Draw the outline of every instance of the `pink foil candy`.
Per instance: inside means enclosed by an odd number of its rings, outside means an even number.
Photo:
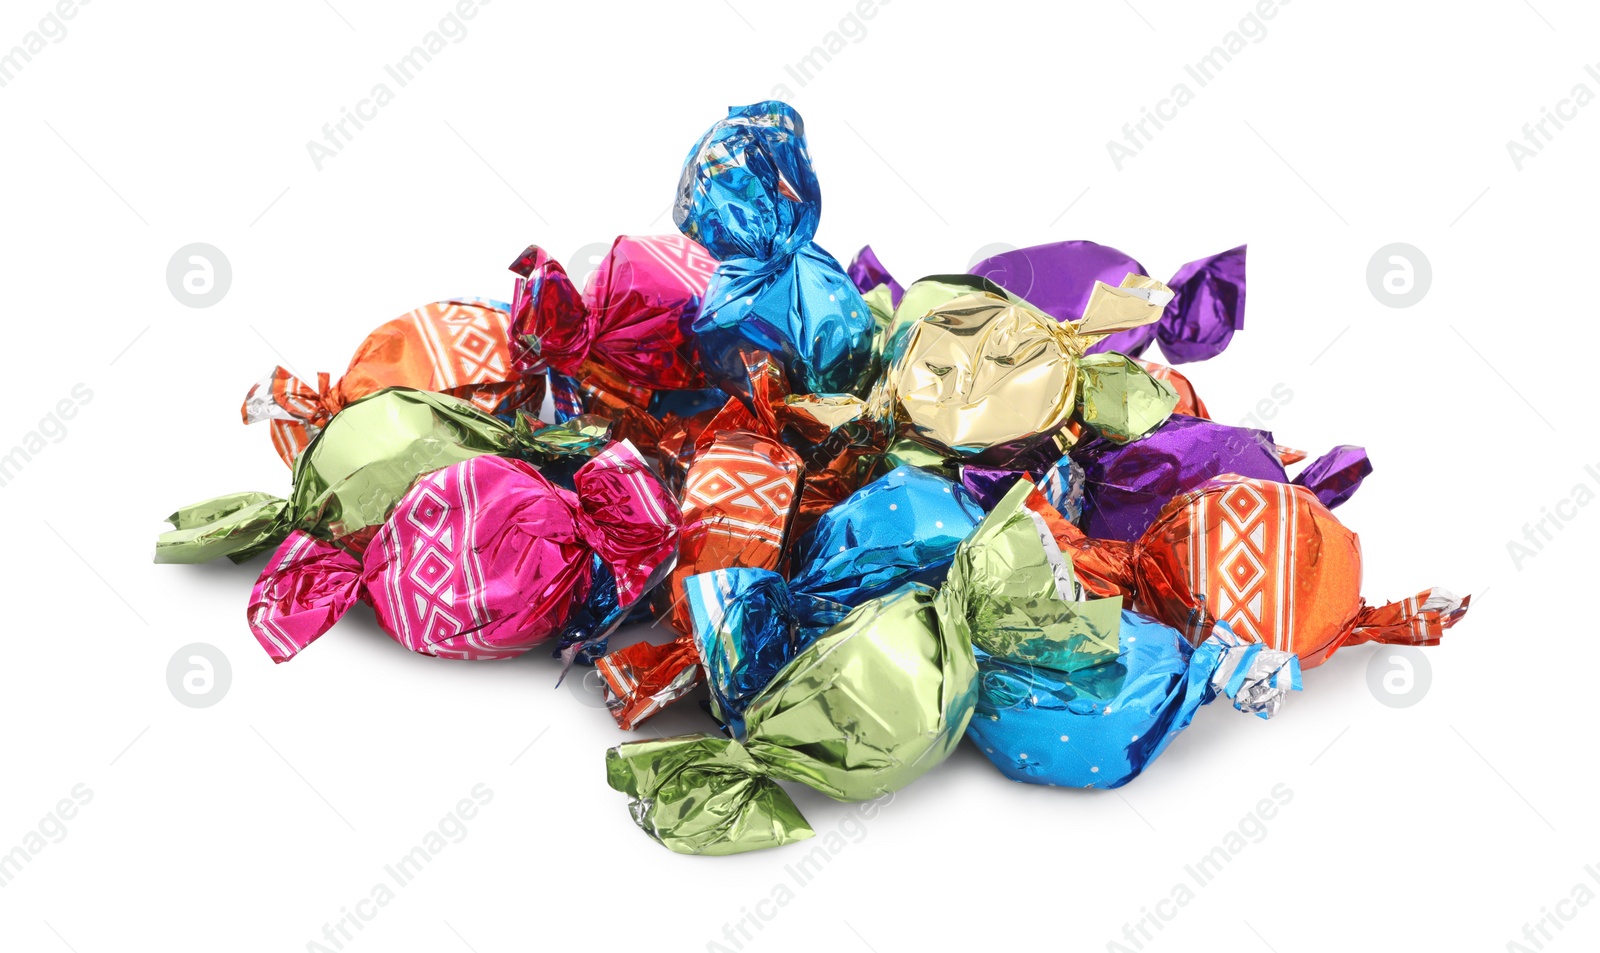
[[[528,462],[491,455],[480,456],[425,475],[408,491],[361,558],[298,531],[280,546],[254,587],[248,612],[250,628],[274,660],[283,663],[328,630],[358,598],[371,604],[384,631],[411,651],[447,658],[490,659],[514,657],[559,633],[573,611],[588,595],[595,553],[612,568],[622,606],[632,605],[665,576],[675,559],[681,524],[678,505],[631,444],[616,442],[575,473],[576,494],[553,484]]]

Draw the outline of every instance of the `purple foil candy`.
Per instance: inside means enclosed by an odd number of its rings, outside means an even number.
[[[1373,472],[1373,467],[1364,448],[1350,445],[1339,445],[1308,465],[1292,482],[1312,490],[1321,502],[1330,509],[1337,507],[1352,496],[1365,478]]]
[[[1153,341],[1159,341],[1166,363],[1179,364],[1208,359],[1222,352],[1244,322],[1246,246],[1241,246],[1182,266],[1168,284],[1176,294],[1157,323],[1114,334],[1090,348],[1090,352],[1116,351],[1139,357]],[[1149,274],[1142,264],[1121,251],[1089,241],[1067,241],[1008,251],[974,264],[970,273],[988,278],[1061,321],[1079,320],[1097,279],[1117,287],[1128,273]]]
[[[1199,418],[1175,414],[1152,433],[1121,447],[1097,436],[1073,448],[1070,455],[1085,471],[1085,500],[1081,527],[1089,537],[1130,541],[1138,539],[1173,497],[1195,488],[1207,480],[1227,473],[1279,482],[1289,482],[1270,433],[1250,428],[1234,427]]]
[[[870,245],[865,245],[856,255],[848,267],[847,274],[859,292],[864,294],[881,283],[889,286],[892,304],[898,307],[905,290],[889,273],[877,257]]]

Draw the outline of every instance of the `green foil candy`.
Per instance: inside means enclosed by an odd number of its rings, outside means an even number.
[[[357,550],[363,548],[413,482],[421,475],[485,453],[515,454],[540,461],[597,452],[606,443],[606,424],[584,416],[559,426],[535,430],[524,420],[514,427],[465,401],[438,393],[391,387],[352,403],[337,413],[294,463],[291,493],[286,501],[257,491],[227,495],[182,508],[167,518],[174,528],[157,538],[156,563],[199,563],[226,556],[238,563],[274,547],[297,528]]]
[[[934,608],[934,589],[913,584],[861,606],[793,658],[745,710],[746,733],[742,742],[716,736],[694,735],[619,745],[606,753],[609,786],[633,798],[631,809],[636,824],[666,847],[680,853],[721,855],[782,845],[812,836],[812,831],[776,780],[800,781],[840,801],[867,800],[901,788],[944,760],[960,741],[976,701],[976,665],[970,645],[955,631],[941,626]]]
[[[1120,599],[1083,599],[1066,556],[1055,541],[1049,520],[1060,518],[1032,485],[1022,479],[958,550],[948,580],[938,591],[914,583],[859,607],[802,650],[746,706],[744,738],[695,735],[621,744],[607,752],[608,783],[631,798],[632,818],[651,837],[680,854],[728,854],[786,844],[812,836],[812,831],[777,781],[799,781],[839,800],[866,800],[899,789],[943,761],[956,747],[973,712],[977,686],[973,644],[995,654],[1072,671],[1100,671],[1119,656]],[[751,612],[710,612],[711,624],[725,627],[736,616],[753,621],[787,616],[755,605]],[[740,591],[786,594],[780,578],[771,585],[745,586]],[[719,631],[696,636],[740,639],[739,630]],[[702,591],[731,591],[714,579]]]
[[[1085,355],[1077,361],[1081,377],[1078,407],[1078,419],[1115,443],[1124,444],[1150,433],[1168,419],[1178,402],[1177,393],[1167,384],[1154,378],[1133,360],[1116,351]]]
[[[1057,545],[1048,519],[1059,518],[1030,483],[1020,480],[958,550],[946,582],[939,592],[940,612],[949,625],[967,628],[967,641],[995,656],[1072,673],[1118,659],[1121,610],[1121,598],[1088,598],[1073,574],[1070,557]]]

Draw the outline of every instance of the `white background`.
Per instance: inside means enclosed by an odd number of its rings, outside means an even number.
[[[80,382],[94,397],[0,493],[6,589],[0,853],[18,844],[80,782],[94,797],[0,894],[0,935],[12,950],[304,950],[480,782],[494,798],[346,950],[706,949],[732,923],[759,923],[743,950],[1106,949],[1280,782],[1294,800],[1144,947],[1309,953],[1356,948],[1498,950],[1569,895],[1600,855],[1592,787],[1595,511],[1566,502],[1595,480],[1592,272],[1600,105],[1589,105],[1518,171],[1505,145],[1588,77],[1600,11],[1576,1],[1291,3],[1204,89],[1184,74],[1253,8],[1247,0],[887,5],[803,88],[785,73],[854,8],[838,3],[492,4],[320,172],[305,148],[453,8],[447,0],[114,3],[99,0],[0,89],[6,339],[0,449],[21,441]],[[1317,453],[1338,442],[1368,446],[1377,471],[1340,515],[1364,540],[1367,598],[1385,602],[1436,584],[1475,594],[1471,614],[1430,653],[1432,689],[1414,708],[1388,709],[1367,688],[1370,647],[1341,652],[1269,723],[1212,705],[1148,773],[1117,793],[1013,785],[969,746],[895,799],[809,884],[788,875],[803,847],[728,858],[681,858],[648,841],[603,779],[603,751],[623,735],[538,652],[512,663],[441,662],[402,652],[359,610],[291,664],[274,666],[246,631],[243,604],[260,565],[152,566],[152,542],[172,508],[226,491],[288,488],[265,431],[239,425],[243,392],[275,363],[338,373],[368,329],[422,303],[454,295],[509,296],[508,262],[530,241],[564,257],[593,242],[672,230],[668,210],[684,152],[727,105],[764,99],[781,83],[804,116],[826,201],[819,241],[843,261],[869,240],[900,279],[965,269],[979,247],[1087,237],[1128,251],[1163,278],[1188,259],[1250,243],[1248,324],[1223,357],[1186,369],[1219,420],[1241,420],[1281,382],[1294,394],[1269,423],[1281,442]],[[214,708],[184,708],[167,689],[168,658],[191,642],[212,643],[231,659],[232,689]],[[1391,241],[1417,245],[1432,263],[1432,290],[1413,308],[1386,308],[1367,287],[1367,259]],[[167,290],[167,260],[191,241],[217,245],[232,263],[232,288],[213,308],[189,309]],[[1183,80],[1195,99],[1119,172],[1105,144]],[[1572,518],[1536,556],[1514,563],[1506,544],[1557,504]],[[53,6],[46,0],[7,0],[0,14],[0,52],[22,39]],[[1553,949],[1594,948],[1600,909],[1572,906]],[[796,798],[820,834],[837,830],[851,809],[800,790]],[[689,706],[657,723],[669,733],[706,726]],[[786,907],[758,906],[781,883],[794,893]]]

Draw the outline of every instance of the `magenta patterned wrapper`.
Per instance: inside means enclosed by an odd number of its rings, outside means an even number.
[[[1084,502],[1080,526],[1090,538],[1136,541],[1175,496],[1193,490],[1212,478],[1227,474],[1306,486],[1330,509],[1349,498],[1373,469],[1363,447],[1338,446],[1308,466],[1291,482],[1271,433],[1251,428],[1229,426],[1205,419],[1175,414],[1149,435],[1124,445],[1094,437],[1073,447],[1069,457],[1084,469]]]
[[[361,558],[298,531],[280,546],[254,587],[247,616],[254,635],[275,661],[285,662],[329,629],[359,598],[371,605],[382,628],[401,645],[421,654],[460,659],[512,658],[556,635],[589,593],[597,556],[613,574],[621,607],[632,606],[669,572],[676,556],[682,518],[677,503],[631,444],[625,441],[612,444],[575,473],[575,492],[558,487],[525,461],[493,455],[475,457],[423,476],[404,496]]]

